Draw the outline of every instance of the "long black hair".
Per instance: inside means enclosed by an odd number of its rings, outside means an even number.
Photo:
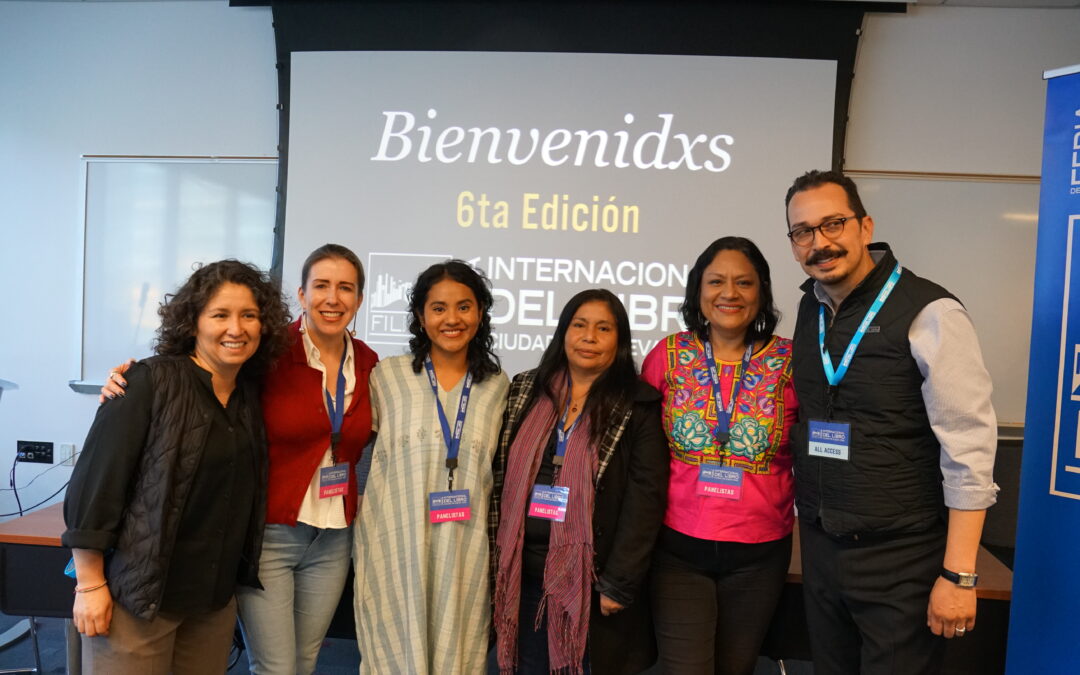
[[[409,294],[410,325],[409,330],[413,336],[408,342],[413,358],[412,366],[415,373],[419,373],[431,350],[432,343],[420,321],[428,295],[433,286],[446,278],[465,285],[473,292],[479,306],[480,322],[467,350],[468,369],[477,384],[487,377],[501,371],[500,361],[493,349],[494,339],[492,335],[490,311],[493,301],[490,283],[485,275],[464,261],[457,259],[452,259],[435,264],[420,273]]]
[[[615,319],[616,329],[616,352],[613,362],[592,384],[582,413],[589,421],[593,443],[598,441],[606,429],[613,411],[632,401],[637,383],[637,372],[632,352],[630,324],[623,303],[608,289],[588,289],[578,293],[569,300],[561,311],[556,329],[551,342],[545,350],[537,367],[535,380],[537,384],[531,396],[534,400],[540,390],[558,405],[556,386],[565,377],[569,366],[566,354],[565,338],[570,325],[579,308],[586,303],[597,301],[605,303]]]
[[[737,251],[745,255],[756,271],[759,281],[759,312],[747,330],[746,337],[746,344],[752,344],[759,340],[765,340],[771,337],[782,316],[775,305],[769,265],[762,253],[752,240],[736,236],[727,236],[714,241],[699,255],[687,278],[685,299],[680,308],[685,325],[702,340],[708,340],[708,323],[700,308],[701,285],[704,272],[719,252],[727,250]]]

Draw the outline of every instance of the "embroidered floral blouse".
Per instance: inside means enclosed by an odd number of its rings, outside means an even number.
[[[724,401],[728,400],[736,377],[743,378],[732,417],[729,443],[720,449],[714,435],[717,419],[709,373],[701,340],[688,331],[668,336],[650,352],[643,363],[642,378],[663,394],[663,422],[671,453],[669,495],[664,524],[684,534],[706,540],[751,543],[769,542],[783,537],[792,531],[794,488],[788,430],[797,418],[797,404],[791,379],[791,340],[774,336],[753,356],[744,375],[739,362],[717,361]],[[741,498],[737,500],[697,495],[698,466],[704,461],[743,468]]]

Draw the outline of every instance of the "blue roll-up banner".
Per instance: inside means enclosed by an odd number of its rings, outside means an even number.
[[[1080,673],[1080,66],[1045,73],[1048,81],[1029,376],[1015,563],[1007,661],[1007,673]],[[1009,321],[1008,308],[1002,306],[1000,320]]]

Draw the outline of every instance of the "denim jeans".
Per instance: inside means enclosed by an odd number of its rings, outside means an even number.
[[[236,591],[251,673],[259,675],[309,675],[313,672],[321,645],[341,597],[350,564],[352,528],[322,529],[299,523],[294,527],[282,524],[266,525],[258,576],[265,590],[242,587]]]

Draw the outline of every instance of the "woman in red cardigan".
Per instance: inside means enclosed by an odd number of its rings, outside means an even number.
[[[264,590],[247,589],[237,595],[252,674],[306,674],[313,672],[321,645],[342,594],[350,564],[352,521],[357,512],[356,464],[371,432],[371,409],[368,388],[369,375],[378,357],[366,344],[350,336],[347,330],[362,301],[363,267],[354,253],[341,245],[327,244],[313,251],[303,263],[298,297],[304,314],[290,328],[291,348],[266,378],[261,398],[269,448],[269,479],[267,521],[259,574]]]
[[[361,304],[364,275],[360,261],[351,249],[329,243],[313,251],[303,263],[298,298],[304,314],[288,328],[290,347],[265,377],[261,399],[269,451],[269,475],[266,526],[258,574],[263,589],[246,588],[236,593],[252,674],[312,674],[323,640],[341,596],[350,565],[352,522],[357,511],[357,488],[354,468],[371,433],[371,411],[367,381],[378,357],[366,344],[349,336],[348,327]],[[109,395],[123,394],[115,385],[124,381],[115,370],[104,391]]]

